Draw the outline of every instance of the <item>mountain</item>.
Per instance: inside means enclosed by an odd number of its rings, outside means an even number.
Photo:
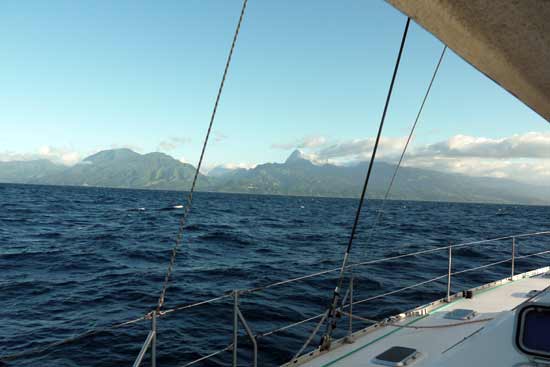
[[[215,187],[227,192],[314,196],[349,197],[359,196],[368,166],[368,162],[362,162],[354,166],[317,165],[307,160],[300,151],[296,149],[284,163],[271,163],[260,165],[253,169],[231,171],[217,177]],[[545,204],[550,204],[550,189],[529,185],[506,179],[486,177],[474,177],[411,167],[401,167],[392,188],[390,198],[416,200],[474,202]],[[375,198],[383,198],[395,169],[395,165],[378,161],[374,166],[369,186],[368,197]]]
[[[244,168],[229,168],[222,166],[216,166],[208,172],[208,177],[219,177],[230,173],[234,173],[240,171],[246,171],[246,169]]]
[[[243,192],[263,194],[297,195],[310,196],[320,196],[353,197],[358,195],[360,177],[354,177],[350,186],[349,173],[346,168],[330,165],[318,166],[303,157],[299,151],[295,151],[284,163],[268,163],[256,166],[254,169],[233,171],[218,177],[216,185],[227,192]]]
[[[25,183],[44,180],[45,178],[58,173],[64,171],[65,167],[64,166],[55,164],[50,161],[45,159],[40,160],[26,161],[20,161],[0,162],[0,182],[11,183]]]
[[[103,151],[88,157],[79,164],[69,167],[55,164],[45,160],[22,162],[0,162],[0,182],[63,185],[184,190],[189,189],[195,170],[193,166],[179,161],[163,153],[140,154],[128,149],[116,149]],[[200,173],[197,189],[207,191],[264,194],[345,197],[358,197],[369,163],[363,162],[353,166],[319,165],[308,160],[300,151],[296,149],[284,163],[268,163],[259,165],[252,169],[231,169],[223,167],[214,168],[207,177]],[[550,188],[529,185],[506,179],[485,177],[474,177],[411,167],[401,167],[389,198],[395,199],[473,202],[540,204],[550,204]],[[383,198],[395,168],[393,164],[378,161],[374,166],[368,193],[370,198]]]
[[[86,164],[92,163],[93,164],[105,164],[112,163],[117,161],[119,162],[127,160],[133,160],[138,159],[141,155],[135,152],[130,149],[124,148],[116,149],[101,151],[86,158],[82,161]]]
[[[163,153],[150,153],[142,155],[128,149],[114,149],[100,152],[86,158],[80,163],[39,179],[28,181],[32,183],[59,185],[90,186],[125,188],[179,189],[186,190],[190,188],[195,169],[192,165],[181,162]],[[199,175],[198,186],[208,187],[208,178],[203,175]]]
[[[292,152],[290,156],[286,159],[285,164],[305,164],[309,163],[309,161],[302,152],[298,149],[297,149]]]

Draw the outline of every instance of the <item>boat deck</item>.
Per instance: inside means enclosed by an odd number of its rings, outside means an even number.
[[[448,302],[441,300],[400,315],[398,320],[372,326],[354,333],[352,343],[348,343],[343,339],[334,342],[331,350],[327,352],[314,351],[287,364],[284,366],[305,366],[309,367],[342,366],[352,367],[381,366],[380,362],[374,361],[375,357],[394,346],[416,348],[420,354],[411,366],[463,366],[512,365],[517,362],[525,362],[525,357],[519,354],[512,345],[512,337],[514,313],[513,309],[534,296],[532,290],[542,291],[550,286],[549,267],[541,269],[515,276],[512,280],[506,279],[472,289],[474,296],[468,299],[459,294],[452,296]],[[459,309],[475,310],[475,316],[468,320],[456,320],[447,318],[448,312]],[[538,296],[550,292],[539,292]],[[487,354],[487,350],[494,351]]]

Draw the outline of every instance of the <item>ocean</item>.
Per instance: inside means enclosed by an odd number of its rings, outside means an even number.
[[[0,355],[12,354],[72,337],[88,330],[140,317],[154,309],[160,292],[186,196],[183,192],[0,184]],[[210,193],[196,193],[164,308],[197,302],[223,295],[234,289],[246,289],[337,267],[341,264],[358,201],[353,199],[270,196]],[[386,202],[381,220],[367,242],[382,201],[366,201],[350,262],[362,262],[447,245],[524,233],[550,230],[550,207],[534,206],[392,201]],[[170,314],[158,319],[158,366],[178,366],[231,344],[233,315],[231,298]],[[323,312],[329,304],[338,274],[335,272],[242,296],[239,302],[242,312],[254,333],[263,333]],[[133,363],[150,328],[147,320],[113,330],[108,330],[43,351],[4,362],[8,366],[127,366]],[[354,299],[359,300],[420,282],[447,273],[447,251],[437,252],[354,268]],[[353,312],[365,318],[379,319],[446,296],[447,279],[437,281],[356,306]],[[289,360],[298,350],[315,325],[314,321],[259,339],[259,366],[275,366]],[[459,271],[511,257],[511,239],[506,239],[453,250],[453,271]],[[461,274],[451,279],[453,292],[510,276],[510,262],[476,271]],[[516,247],[518,256],[547,250],[550,236],[517,238]],[[516,270],[520,272],[548,265],[548,256],[517,259]],[[239,365],[250,366],[250,345],[241,327]],[[231,353],[225,352],[198,366],[225,366],[231,364]],[[337,335],[345,335],[348,321],[345,317],[338,323]],[[355,330],[367,326],[355,320]]]

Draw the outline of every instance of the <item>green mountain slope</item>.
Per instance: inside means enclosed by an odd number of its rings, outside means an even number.
[[[363,162],[354,166],[316,165],[305,159],[298,152],[294,152],[284,164],[273,163],[264,164],[250,170],[238,170],[217,175],[215,187],[226,192],[239,192],[313,196],[358,197],[368,168],[368,162]],[[398,199],[444,201],[546,204],[550,203],[550,189],[528,185],[510,180],[486,177],[474,177],[411,167],[401,167],[389,198]],[[383,198],[395,169],[394,165],[378,161],[374,166],[367,196],[374,198]]]
[[[97,186],[123,188],[177,189],[186,190],[190,187],[195,170],[193,166],[179,161],[163,153],[150,153],[142,155],[127,149],[118,149],[100,152],[87,158],[80,163],[61,172],[49,176],[36,182],[45,184],[87,186]],[[200,174],[199,185],[204,188],[208,187],[208,178]]]
[[[0,162],[0,182],[11,183],[27,183],[35,181],[41,181],[50,176],[61,172],[66,169],[64,166],[55,164],[48,160],[42,159],[43,160],[25,161],[20,161]]]

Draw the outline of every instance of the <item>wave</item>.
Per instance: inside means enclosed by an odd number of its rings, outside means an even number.
[[[476,249],[472,247],[461,247],[463,248],[454,249],[453,252],[453,256],[463,256],[469,258],[476,258],[487,257],[483,253]]]
[[[145,210],[147,209],[144,207],[139,207],[137,208],[133,208],[127,209],[127,211],[134,212],[146,211]]]
[[[192,224],[186,225],[185,229],[188,231],[195,231],[199,232],[202,231],[207,232],[210,230],[216,230],[220,231],[233,230],[238,229],[238,227],[226,224],[205,224],[196,223]]]
[[[246,245],[250,245],[254,243],[245,235],[229,232],[219,231],[215,231],[210,233],[198,236],[198,240],[204,242],[215,242],[221,244],[231,244]]]

